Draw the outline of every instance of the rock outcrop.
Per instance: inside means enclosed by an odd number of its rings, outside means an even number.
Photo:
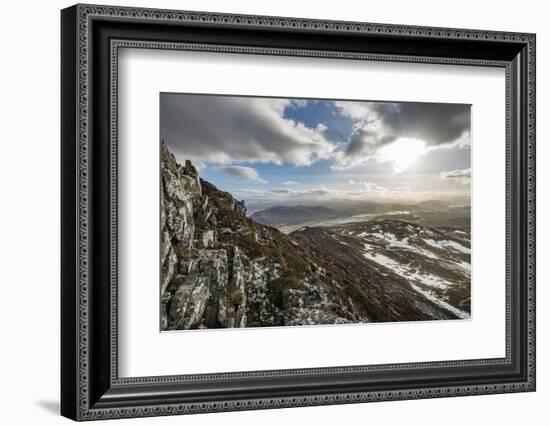
[[[244,312],[246,299],[242,279],[238,279],[241,275],[242,265],[238,248],[217,247],[217,221],[208,195],[203,193],[201,181],[197,171],[190,161],[186,161],[185,166],[180,166],[164,144],[162,144],[161,241],[161,262],[162,266],[161,297],[162,304],[161,319],[162,329],[168,330],[179,329],[244,326],[246,319]]]
[[[320,269],[292,239],[272,228],[258,224],[247,217],[245,204],[200,178],[196,169],[188,160],[183,167],[162,143],[161,234],[161,328],[165,330],[318,324],[329,324],[367,320],[366,312],[359,314],[350,311],[347,300],[331,290],[332,284],[316,272]]]

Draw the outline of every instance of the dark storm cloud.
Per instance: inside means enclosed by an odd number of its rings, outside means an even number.
[[[354,131],[350,137],[350,140],[345,150],[346,155],[350,156],[354,156],[358,155],[363,154],[369,155],[377,142],[377,137],[373,132],[369,131],[364,128],[360,128]]]
[[[292,100],[259,98],[181,94],[162,94],[160,99],[161,105],[161,137],[170,148],[179,156],[193,159],[199,162],[206,161],[221,163],[240,161],[281,163],[286,161],[298,165],[307,165],[319,158],[326,158],[332,153],[333,145],[326,140],[323,134],[324,127],[313,129],[293,120],[282,118],[286,107],[292,105]]]
[[[388,134],[396,138],[400,137],[415,138],[423,140],[429,145],[435,145],[446,144],[454,142],[470,129],[470,106],[462,104],[407,103],[378,103],[373,105],[373,109],[381,120]]]
[[[464,137],[468,135],[470,130],[470,105],[460,104],[406,103],[376,102],[353,102],[344,101],[336,103],[343,115],[356,120],[353,130],[343,150],[338,153],[334,167],[336,169],[344,169],[364,163],[376,155],[380,148],[400,138],[418,139],[425,143],[427,148],[431,149],[444,146],[448,147],[455,143],[468,144],[470,139]]]
[[[351,134],[343,152],[338,153],[333,169],[345,169],[366,161],[372,158],[380,148],[396,140],[395,136],[387,134],[380,134],[374,131],[370,130],[366,127],[357,127]]]
[[[371,155],[375,153],[377,149],[396,140],[396,137],[392,135],[377,135],[376,133],[364,128],[359,128],[350,135],[349,142],[345,150],[346,155],[350,156],[365,155]]]

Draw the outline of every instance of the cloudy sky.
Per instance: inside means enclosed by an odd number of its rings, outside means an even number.
[[[459,104],[315,100],[162,93],[160,97],[161,138],[181,162],[190,159],[199,169],[202,177],[246,202],[250,211],[273,205],[320,204],[339,200],[416,201],[470,195],[470,105]]]

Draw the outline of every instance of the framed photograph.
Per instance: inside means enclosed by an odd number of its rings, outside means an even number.
[[[77,5],[61,11],[62,87],[62,343],[61,412],[73,420],[84,420],[530,391],[535,391],[535,35],[502,32],[84,5]]]

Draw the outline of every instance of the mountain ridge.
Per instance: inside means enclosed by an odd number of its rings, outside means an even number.
[[[343,201],[337,206],[328,207],[315,205],[277,205],[261,210],[255,211],[250,217],[260,223],[275,227],[286,234],[290,234],[295,230],[305,226],[330,226],[347,223],[389,219],[405,220],[431,227],[452,226],[470,229],[470,206],[455,205],[436,199],[413,203],[367,201],[350,203]]]
[[[293,206],[282,205],[278,206],[275,206],[253,213],[250,217],[257,222],[266,225],[277,225],[284,224],[288,225],[300,223],[310,220],[329,217],[333,216],[336,213],[332,209],[320,206],[294,205]]]

